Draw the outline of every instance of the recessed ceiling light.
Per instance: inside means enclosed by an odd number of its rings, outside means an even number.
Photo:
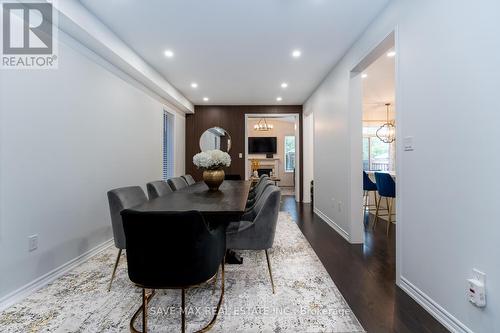
[[[198,86],[199,85],[195,82],[191,83],[191,85],[192,88],[197,88]]]
[[[299,50],[293,50],[292,52],[292,56],[295,58],[297,58],[301,56],[301,51]]]
[[[207,102],[208,100],[209,102],[209,98],[207,97],[203,97],[203,101]]]
[[[282,88],[287,88],[288,86],[289,85],[285,82],[281,83],[281,85]]]
[[[279,102],[282,101],[282,97],[277,97],[276,100],[277,101]]]
[[[363,79],[368,77],[368,74],[364,73],[362,75],[361,73],[361,78],[363,78]]]
[[[394,57],[396,54],[396,52],[394,51],[390,51],[387,53],[387,57]]]
[[[165,56],[169,58],[172,58],[174,55],[173,51],[169,50],[165,50],[164,53]]]

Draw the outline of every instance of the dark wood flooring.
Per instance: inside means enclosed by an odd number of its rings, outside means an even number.
[[[421,332],[430,333],[449,332],[395,284],[395,233],[393,228],[388,238],[385,233],[385,223],[379,223],[374,233],[370,228],[366,228],[369,216],[365,220],[365,245],[351,245],[313,212],[310,204],[296,203],[293,196],[284,196],[281,210],[289,212],[293,217],[351,308],[367,332],[373,333],[406,332]]]

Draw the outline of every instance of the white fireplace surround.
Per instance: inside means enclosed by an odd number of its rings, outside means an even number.
[[[259,167],[262,168],[266,168],[273,169],[274,173],[272,174],[279,175],[280,173],[280,157],[276,155],[272,158],[266,158],[265,155],[249,155],[247,161],[247,169],[251,173],[247,176],[251,176],[252,168],[251,169],[252,160],[256,160],[259,161]]]

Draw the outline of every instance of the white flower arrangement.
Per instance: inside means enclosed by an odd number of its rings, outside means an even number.
[[[206,170],[214,170],[221,169],[224,167],[229,167],[231,163],[231,158],[229,154],[220,150],[210,150],[203,152],[199,153],[193,156],[193,162],[198,168]]]

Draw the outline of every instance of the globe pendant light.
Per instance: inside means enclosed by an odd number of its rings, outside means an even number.
[[[389,108],[391,104],[390,103],[386,103],[387,111],[386,109],[387,118],[387,122],[385,123],[376,131],[376,135],[382,142],[387,143],[391,143],[395,141],[395,137],[396,133],[394,122],[389,120]]]

